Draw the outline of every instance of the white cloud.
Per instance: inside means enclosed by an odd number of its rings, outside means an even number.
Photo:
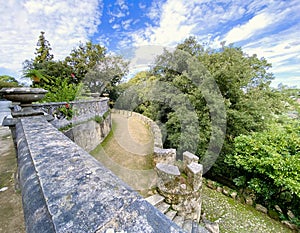
[[[72,49],[78,45],[79,41],[85,41],[97,31],[97,27],[100,23],[100,19],[102,4],[99,0],[87,0],[75,1],[71,0],[67,1],[53,0],[42,1],[38,0],[12,0],[3,2],[0,9],[0,29],[1,33],[0,38],[0,67],[12,70],[19,71],[22,69],[22,62],[26,59],[33,58],[38,37],[41,31],[45,32],[46,39],[50,42],[55,59],[62,59],[69,54]]]
[[[224,39],[224,40],[229,42],[230,43],[231,43],[248,39],[260,30],[264,29],[274,23],[274,20],[276,23],[276,15],[271,15],[264,13],[255,16],[246,23],[243,25],[238,25],[240,26],[234,28],[230,31],[227,34]]]
[[[134,19],[129,19],[121,22],[122,26],[125,30],[128,30],[129,29],[131,24],[133,20]]]
[[[300,67],[296,64],[300,64],[300,40],[298,34],[300,30],[300,24],[296,24],[288,29],[277,33],[278,34],[269,35],[255,41],[244,46],[244,51],[251,55],[252,54],[256,54],[260,57],[265,57],[268,61],[268,62],[272,63],[272,67],[271,71],[278,77],[282,76],[283,72],[291,74],[292,77],[297,74],[300,75]]]
[[[117,0],[116,2],[116,6],[117,4],[119,6],[121,10],[127,10],[130,8],[126,5],[125,0]]]

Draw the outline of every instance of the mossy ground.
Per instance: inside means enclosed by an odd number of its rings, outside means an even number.
[[[220,232],[223,233],[289,233],[294,232],[289,229],[279,222],[272,219],[268,216],[258,211],[251,206],[246,205],[238,202],[233,199],[222,194],[203,185],[202,212],[204,212],[208,220],[213,221],[219,220]]]

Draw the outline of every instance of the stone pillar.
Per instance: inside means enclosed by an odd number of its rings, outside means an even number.
[[[178,185],[178,180],[180,176],[180,172],[177,166],[176,166],[169,164],[159,163],[156,165],[156,169],[158,176],[158,187],[159,189],[164,191],[171,190],[177,187]]]
[[[154,158],[153,159],[155,164],[161,163],[170,164],[174,164],[176,160],[176,149],[163,149],[158,147],[154,147],[154,155],[153,153]]]
[[[158,177],[158,190],[161,195],[165,197],[165,201],[171,205],[174,210],[176,210],[178,215],[182,216],[186,219],[198,222],[200,221],[201,211],[202,182],[203,166],[200,164],[198,164],[198,157],[190,152],[183,152],[183,162],[182,175],[180,172],[178,167],[171,164],[166,164],[158,163],[156,166]]]
[[[191,185],[194,191],[200,190],[202,183],[203,166],[204,165],[193,162],[188,165],[187,166],[187,173],[188,181]]]
[[[183,157],[184,167],[185,167],[189,164],[193,162],[198,163],[199,159],[197,156],[187,151],[183,153]]]

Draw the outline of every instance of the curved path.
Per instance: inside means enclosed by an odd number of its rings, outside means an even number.
[[[153,137],[148,127],[138,119],[132,116],[125,116],[114,112],[112,115],[113,128],[112,132],[101,145],[91,152],[91,154],[135,190],[141,191],[150,189],[156,186],[156,173],[153,168]]]

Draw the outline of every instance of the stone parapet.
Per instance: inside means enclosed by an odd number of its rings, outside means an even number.
[[[193,162],[198,163],[199,159],[200,158],[195,155],[187,151],[186,150],[183,154],[183,160],[185,168],[188,164],[189,164]]]
[[[99,162],[45,120],[43,116],[20,118],[16,125],[16,139],[20,185],[22,194],[26,229],[28,233],[42,232],[46,233],[61,232],[72,232],[81,233],[114,231],[115,232],[184,232],[180,228],[141,197]]]
[[[162,163],[173,164],[175,163],[176,159],[176,149],[163,149],[159,147],[154,147],[154,152],[153,156],[154,164]]]
[[[174,162],[173,159],[171,164],[165,163],[159,163],[156,165],[156,169],[158,177],[157,181],[158,191],[165,199],[166,202],[171,205],[172,209],[176,210],[178,215],[190,220],[198,222],[200,221],[201,211],[202,178],[203,170],[203,166],[198,163],[198,157],[191,153],[187,151],[183,153],[183,161]],[[176,151],[172,151],[172,152],[176,154]],[[175,164],[179,166],[173,165]]]
[[[192,187],[194,191],[200,190],[202,183],[203,166],[204,165],[193,162],[187,165],[186,173],[188,178],[188,182]]]
[[[55,118],[51,123],[57,128],[62,128],[72,124],[74,125],[79,124],[86,121],[91,119],[97,116],[103,116],[109,109],[108,102],[109,98],[104,97],[91,100],[85,100],[66,102],[55,102],[36,104],[31,105],[33,109],[38,110],[42,110],[46,114],[51,115]],[[73,115],[68,118],[65,114],[68,110]]]

